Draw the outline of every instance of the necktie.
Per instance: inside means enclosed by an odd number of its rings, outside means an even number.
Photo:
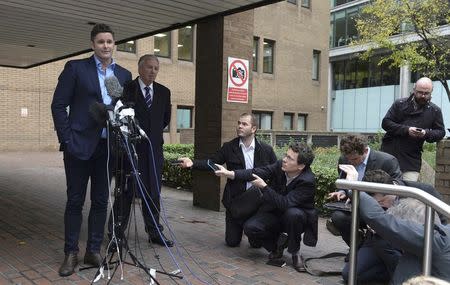
[[[144,98],[146,103],[149,109],[151,107],[152,103],[152,98],[150,92],[151,88],[148,86],[147,86],[143,89],[145,89],[145,96]]]

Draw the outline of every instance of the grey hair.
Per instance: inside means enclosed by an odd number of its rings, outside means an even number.
[[[410,198],[402,198],[396,206],[390,207],[387,211],[387,213],[399,218],[412,221],[420,224],[424,224],[425,220],[425,212],[426,208],[424,204],[416,199]],[[437,215],[435,215],[435,224],[440,226],[440,221]]]
[[[142,56],[141,56],[138,61],[138,65],[139,67],[146,61],[152,59],[156,60],[158,63],[159,65],[159,60],[157,56],[153,54],[146,54]]]
[[[450,283],[444,280],[429,276],[416,276],[404,282],[402,285],[449,285]]]

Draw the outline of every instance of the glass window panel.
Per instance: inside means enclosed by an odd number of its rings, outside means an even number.
[[[310,0],[301,0],[302,2],[301,1],[301,6],[304,7],[309,8],[310,6]]]
[[[275,42],[270,40],[264,39],[263,46],[263,72],[272,74],[273,72],[273,64],[274,48]]]
[[[369,85],[370,87],[379,86],[381,85],[381,69],[378,65],[380,58],[378,57],[372,57],[370,61],[369,68],[369,76],[370,74]]]
[[[132,53],[136,53],[136,45],[135,41],[128,41],[128,42],[117,45],[117,51],[120,51]]]
[[[312,72],[312,79],[315,80],[319,80],[320,66],[320,57],[321,51],[317,50],[313,50],[313,55]]]
[[[307,114],[298,114],[298,117],[297,122],[298,122],[297,126],[297,130],[300,131],[305,131],[306,129],[306,122]]]
[[[334,23],[335,29],[335,33],[334,38],[335,42],[334,47],[340,46],[344,46],[346,43],[346,28],[345,11],[340,11],[336,13],[335,14],[335,19]]]
[[[352,89],[356,87],[356,60],[348,60],[346,61],[345,70],[345,84],[344,89]]]
[[[257,71],[258,57],[259,39],[258,37],[254,37],[253,40],[253,44],[252,61],[252,69],[253,71]]]
[[[192,113],[192,109],[190,108],[182,107],[178,107],[177,110],[177,129],[181,129],[192,128],[192,116],[191,118]]]
[[[369,64],[367,61],[363,60],[358,60],[357,62],[356,81],[356,88],[361,88],[368,87],[369,83]]]
[[[356,40],[358,36],[357,30],[356,27],[356,18],[358,14],[358,7],[354,7],[356,8],[351,8],[346,10],[347,14],[346,19],[347,17],[347,30],[346,43],[349,44],[352,40]]]
[[[286,130],[292,130],[293,128],[293,114],[289,113],[285,113],[284,115],[283,122],[283,129]]]
[[[345,71],[345,62],[343,61],[337,61],[332,63],[333,65],[333,76],[334,90],[340,90],[344,89]]]
[[[287,0],[288,3],[297,4],[297,0]]]
[[[192,26],[187,26],[178,30],[178,59],[181,60],[192,61],[193,59],[193,30]]]
[[[155,35],[154,36],[154,54],[160,57],[170,57],[171,55],[171,34],[170,32],[167,32],[163,33],[159,33]]]
[[[272,113],[268,112],[263,112],[257,111],[252,114],[254,114],[257,121],[258,121],[259,127],[260,129],[264,130],[268,130],[272,129]]]

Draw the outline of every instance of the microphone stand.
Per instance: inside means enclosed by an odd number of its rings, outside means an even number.
[[[137,141],[141,139],[140,133],[130,135],[128,141],[122,132],[119,127],[113,128],[115,153],[115,167],[114,171],[115,183],[114,197],[115,195],[114,212],[113,234],[105,256],[100,267],[99,267],[91,284],[96,281],[101,277],[103,268],[110,269],[108,264],[116,264],[107,284],[110,283],[118,268],[122,264],[132,265],[141,269],[148,275],[155,284],[161,284],[151,274],[150,269],[140,262],[136,256],[131,251],[129,247],[128,240],[124,233],[127,226],[131,205],[125,205],[125,191],[129,190],[133,191],[133,196],[132,201],[136,197],[138,181],[133,171],[138,171],[138,156],[135,145]],[[130,168],[130,172],[126,174],[124,169],[125,158],[128,157],[127,153],[127,149],[131,150],[130,158],[133,159],[133,163],[129,162]],[[181,279],[184,277],[178,275],[157,270],[154,270],[158,273]],[[132,189],[127,189],[129,177],[133,178]],[[130,256],[131,262],[125,261],[126,255]],[[117,259],[113,260],[115,254],[117,254]],[[79,270],[87,269],[93,267],[87,267]],[[125,206],[127,212],[128,213],[124,213]],[[135,166],[134,170],[131,165]]]

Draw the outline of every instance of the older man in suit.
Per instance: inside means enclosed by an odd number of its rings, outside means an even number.
[[[148,136],[149,140],[142,139],[136,143],[136,149],[138,156],[138,166],[141,179],[145,187],[141,193],[140,188],[134,189],[134,181],[128,178],[127,190],[123,197],[123,216],[122,227],[120,228],[121,234],[125,230],[129,216],[130,208],[134,195],[146,199],[142,201],[142,210],[144,219],[145,227],[149,237],[149,242],[158,244],[164,246],[173,247],[173,241],[167,239],[163,233],[163,227],[160,223],[160,196],[163,161],[163,129],[169,124],[171,116],[171,94],[169,89],[163,85],[155,82],[159,69],[159,60],[155,55],[147,54],[141,57],[138,62],[138,67],[139,77],[125,85],[124,92],[122,100],[124,104],[134,104],[135,115],[141,127]],[[120,203],[116,199],[114,206],[116,213]],[[112,221],[110,217],[110,231]]]
[[[388,173],[391,177],[400,179],[402,175],[397,159],[392,155],[382,152],[370,149],[367,143],[367,139],[361,135],[349,135],[342,138],[340,144],[341,157],[339,159],[338,164],[349,164],[354,166],[358,172],[358,180],[361,181],[366,171],[380,169]],[[351,214],[343,211],[334,211],[331,216],[331,220],[336,228],[340,233],[344,241],[350,246],[351,220]],[[345,200],[347,197],[346,190],[340,190],[329,194],[329,198],[334,198],[338,200]],[[346,179],[346,173],[338,169],[340,179]]]
[[[91,43],[94,55],[86,59],[68,61],[58,79],[51,107],[55,127],[60,145],[60,150],[63,151],[67,186],[67,201],[64,218],[65,228],[65,259],[59,270],[60,276],[68,276],[72,274],[78,262],[78,242],[82,219],[82,209],[85,199],[87,185],[89,178],[91,182],[91,205],[88,222],[88,236],[86,252],[84,262],[91,265],[99,266],[101,262],[100,249],[103,238],[107,207],[108,193],[108,176],[106,130],[99,126],[89,112],[90,106],[97,103],[111,104],[111,99],[108,95],[104,82],[106,77],[115,75],[121,84],[131,80],[131,73],[114,62],[112,55],[114,47],[114,34],[109,26],[102,24],[96,24],[91,31]]]

